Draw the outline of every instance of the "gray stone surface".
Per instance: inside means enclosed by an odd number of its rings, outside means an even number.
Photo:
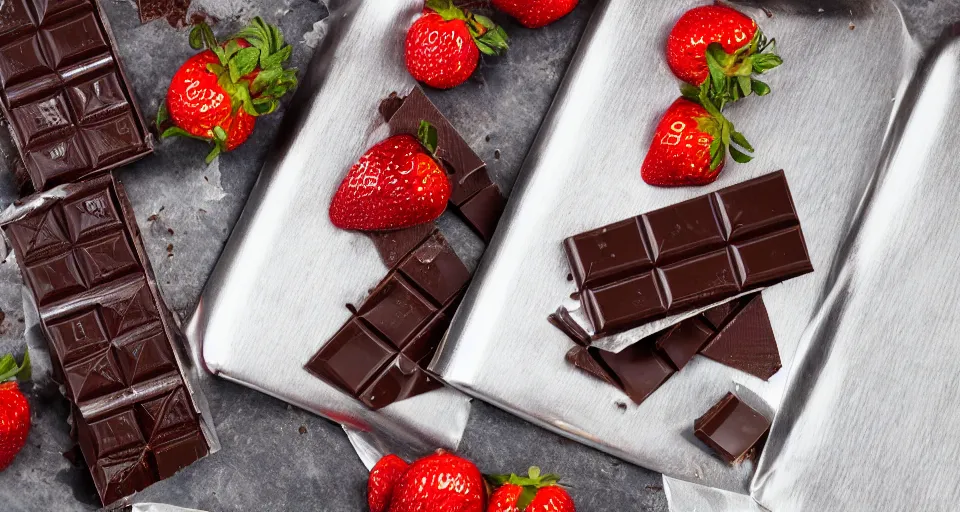
[[[208,510],[364,511],[366,471],[337,425],[240,386],[217,380],[206,389],[224,449],[143,492],[137,500],[162,502]],[[190,313],[263,163],[281,115],[260,120],[252,141],[208,167],[201,163],[207,148],[193,141],[163,142],[155,155],[119,172],[132,200],[158,279],[169,303],[182,317]],[[546,29],[531,32],[502,19],[513,38],[513,49],[505,58],[487,60],[474,80],[454,91],[429,93],[489,164],[499,184],[509,191],[597,0],[585,0],[573,15]],[[488,472],[522,471],[531,463],[564,475],[581,511],[617,510],[666,511],[660,476],[542,430],[490,406],[475,402],[461,450]],[[60,455],[70,444],[65,420],[68,407],[49,380],[25,385],[33,410],[33,427],[27,447],[8,470],[0,474],[0,509],[12,511],[66,511],[95,509],[98,501],[88,476]],[[190,52],[184,31],[175,30],[162,21],[140,26],[133,0],[102,0],[121,48],[122,56],[145,116],[152,118],[174,71]],[[305,68],[326,9],[309,0],[196,0],[193,5],[219,18],[217,33],[229,33],[256,13],[278,21],[290,41],[296,43],[295,64]],[[0,262],[0,308],[6,315],[0,325],[0,352],[22,352],[24,335],[19,275],[14,264]],[[907,23],[926,45],[952,20],[960,18],[960,0],[902,0]],[[0,205],[7,205],[16,196],[8,172],[0,176]]]

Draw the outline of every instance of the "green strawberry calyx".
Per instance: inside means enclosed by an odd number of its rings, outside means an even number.
[[[255,117],[270,114],[278,108],[280,99],[297,86],[298,69],[283,67],[292,55],[293,47],[286,43],[279,28],[266,22],[258,15],[245,27],[222,43],[217,40],[209,25],[203,22],[197,24],[191,29],[189,37],[190,46],[196,50],[206,48],[217,56],[218,62],[209,64],[206,69],[218,77],[218,84],[231,99],[232,115],[236,114],[241,108],[248,114]],[[211,138],[195,136],[175,126],[162,128],[170,118],[165,106],[161,101],[156,123],[162,139],[174,136],[187,137],[211,142],[215,145],[205,160],[209,163],[221,153],[227,151],[226,142],[228,136],[224,127],[214,126]],[[241,40],[247,42],[249,47],[241,47]]]
[[[736,131],[734,124],[722,114],[720,105],[714,104],[714,100],[710,93],[710,85],[708,80],[698,88],[686,84],[681,88],[684,97],[701,105],[709,115],[697,118],[698,130],[711,136],[712,140],[710,145],[711,171],[717,170],[723,163],[728,151],[736,163],[746,163],[752,160],[754,149],[742,133]]]
[[[452,0],[427,0],[425,6],[440,15],[445,21],[460,20],[465,22],[475,43],[480,51],[486,55],[495,56],[501,55],[509,49],[509,37],[502,27],[495,24],[490,18],[470,12],[454,5]]]
[[[764,96],[770,93],[770,87],[764,82],[755,78],[754,75],[761,75],[781,65],[783,60],[776,52],[776,40],[767,38],[759,28],[751,41],[733,53],[727,53],[719,43],[713,43],[708,46],[705,53],[709,76],[707,80],[709,95],[713,101],[721,110],[726,104],[738,101],[753,94]]]
[[[436,153],[438,145],[438,131],[432,124],[425,120],[421,120],[418,129],[417,138],[423,146],[427,149],[431,156],[433,156],[436,160]]]
[[[8,354],[0,358],[0,383],[12,380],[18,380],[25,381],[30,379],[32,370],[28,351],[25,350],[22,363],[18,365],[13,355]]]
[[[486,475],[488,482],[495,487],[499,487],[508,484],[520,486],[522,490],[517,500],[516,507],[521,512],[525,510],[533,500],[540,489],[559,485],[560,477],[555,474],[541,474],[541,468],[534,466],[529,468],[527,476],[523,477],[515,474],[505,475]]]

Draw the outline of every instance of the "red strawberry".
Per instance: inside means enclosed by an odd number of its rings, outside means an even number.
[[[335,194],[328,213],[332,222],[338,228],[368,231],[400,229],[433,221],[443,213],[451,193],[451,185],[445,171],[432,155],[436,148],[437,130],[426,121],[422,121],[419,132],[420,140],[408,134],[393,136],[377,144],[365,153],[350,170]]]
[[[491,497],[487,512],[575,512],[575,507],[572,499],[566,491],[558,485],[559,477],[553,474],[541,475],[539,467],[530,467],[527,477],[521,477],[515,474],[507,475],[491,476],[490,480],[496,484],[500,484]]]
[[[734,143],[749,151],[754,151],[747,141],[719,111],[714,105],[702,99],[700,103],[681,97],[671,105],[656,128],[652,144],[641,168],[641,176],[646,183],[657,186],[684,186],[708,184],[716,180],[723,168],[727,148],[736,162],[746,162],[753,158],[730,144]]]
[[[708,5],[695,8],[685,13],[671,30],[667,40],[666,51],[668,64],[675,75],[680,79],[695,86],[701,86],[710,76],[714,90],[712,95],[721,107],[725,103],[737,100],[754,92],[761,96],[769,93],[769,87],[764,83],[750,77],[754,74],[761,74],[780,65],[783,60],[774,53],[775,41],[768,41],[753,19],[729,7],[722,5]]]
[[[395,485],[403,474],[409,467],[408,463],[396,455],[388,454],[380,459],[371,470],[368,482],[368,504],[371,512],[386,512],[390,504]]]
[[[284,69],[283,65],[291,56],[293,48],[285,43],[279,29],[256,17],[248,26],[222,44],[216,40],[210,28],[204,23],[196,25],[190,35],[190,45],[197,50],[206,45],[207,50],[188,59],[175,74],[168,91],[165,105],[161,105],[157,119],[157,126],[162,138],[173,136],[184,136],[212,142],[214,146],[207,158],[208,162],[224,151],[232,150],[247,140],[254,128],[256,117],[273,112],[279,104],[279,99],[297,84],[296,69]]]
[[[493,0],[493,6],[516,19],[524,26],[528,28],[539,28],[550,24],[569,14],[578,4],[579,0]]]
[[[440,450],[435,454],[423,458],[413,463],[400,479],[395,488],[389,512],[483,512],[486,492],[484,480],[478,468],[471,462]]]
[[[14,379],[28,379],[30,374],[29,355],[25,353],[22,365],[18,366],[13,356],[7,355],[0,359],[0,472],[6,469],[25,445],[31,424],[29,403],[19,389]]]
[[[417,80],[437,89],[450,89],[463,83],[475,72],[481,52],[488,55],[501,55],[508,47],[506,33],[488,18],[473,14],[453,5],[452,0],[427,0],[425,12],[411,27],[406,35],[406,65],[411,75]]]

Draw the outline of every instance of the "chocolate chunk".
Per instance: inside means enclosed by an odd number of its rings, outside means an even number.
[[[502,195],[496,185],[490,184],[460,206],[460,214],[470,226],[485,242],[489,243],[498,224],[506,204],[506,200]]]
[[[694,421],[694,435],[716,452],[727,464],[737,464],[761,448],[771,425],[769,420],[743,402],[733,393],[729,393],[701,417]]]
[[[471,276],[469,271],[439,232],[436,232],[411,253],[404,261],[399,264],[398,268],[405,276],[438,305],[445,305],[466,285]]]
[[[624,391],[635,403],[640,404],[677,371],[654,350],[650,343],[637,343],[618,353],[596,350],[598,360],[605,364],[620,383]]]
[[[571,270],[581,288],[581,300],[592,323],[597,337],[631,329],[647,322],[706,305],[755,289],[813,271],[784,173],[779,171],[728,188],[569,238],[564,243]]]
[[[579,324],[571,316],[568,310],[564,307],[560,307],[557,312],[548,316],[548,321],[567,335],[572,340],[579,345],[586,346],[590,344],[591,340],[589,334],[584,331]]]
[[[28,181],[20,184],[24,192],[45,190],[59,184],[71,182],[127,164],[152,152],[152,141],[121,68],[115,42],[106,25],[97,2],[89,0],[58,1],[14,0],[5,6],[0,29],[0,112],[9,121],[14,141],[22,158]],[[31,16],[28,2],[36,14]]]
[[[437,129],[438,137],[436,156],[448,166],[451,173],[460,176],[467,176],[484,167],[484,162],[470,147],[453,126],[427,97],[421,87],[417,86],[404,99],[402,104],[390,118],[389,123],[392,134],[409,134],[417,137],[421,121],[427,121]]]
[[[450,201],[455,205],[460,206],[479,192],[493,184],[485,167],[466,175],[458,174],[450,176],[452,189]]]
[[[374,409],[437,389],[442,385],[424,369],[430,362],[448,328],[470,276],[469,272],[440,233],[434,232],[417,246],[375,289],[344,327],[318,351],[306,366],[308,371]]]
[[[210,452],[175,352],[178,333],[169,311],[159,296],[133,213],[121,186],[109,175],[65,187],[59,195],[25,200],[22,210],[8,216],[2,227],[15,252],[23,277],[38,307],[41,325],[49,344],[54,375],[73,404],[73,419],[80,445],[103,504],[108,505],[165,478]]]
[[[618,381],[612,377],[610,371],[602,366],[587,347],[579,346],[575,346],[568,351],[566,355],[567,361],[590,374],[610,384],[619,388],[621,387]]]
[[[382,100],[378,108],[379,111],[384,121],[388,123],[399,109],[403,103],[404,99],[400,97],[396,92],[392,92],[388,97]]]
[[[386,267],[393,267],[437,230],[433,223],[428,223],[409,228],[391,231],[369,232],[364,232],[374,243]]]
[[[714,307],[702,313],[701,316],[712,326],[714,330],[719,330],[728,318],[740,307],[742,299],[738,300],[732,300]]]
[[[693,317],[677,324],[654,336],[656,349],[665,355],[677,370],[681,370],[699,351],[714,333],[712,327],[698,317]]]
[[[139,15],[141,23],[147,23],[156,19],[165,18],[173,27],[180,27],[186,25],[186,15],[191,2],[188,0],[137,0]]]
[[[738,311],[734,314],[724,326],[701,351],[703,355],[720,363],[767,380],[779,371],[782,365],[776,341],[768,315],[760,294],[756,294]]]

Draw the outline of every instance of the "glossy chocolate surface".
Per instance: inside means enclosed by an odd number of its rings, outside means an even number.
[[[209,450],[196,409],[189,395],[175,352],[169,312],[158,295],[134,219],[120,185],[110,175],[70,186],[62,199],[46,202],[2,227],[15,252],[20,269],[38,307],[41,323],[48,341],[56,375],[73,405],[78,439],[103,504],[109,504],[166,477],[207,454]]]
[[[701,417],[694,421],[694,435],[716,452],[723,460],[730,464],[735,464],[754,453],[762,446],[771,424],[765,417],[744,403],[734,393],[729,393]]]
[[[765,380],[769,379],[781,369],[782,365],[777,344],[765,305],[758,294],[740,307],[722,326],[700,353],[709,358],[727,366],[740,370]]]
[[[99,7],[94,0],[12,0],[5,8],[0,30],[0,108],[11,126],[11,133],[24,163],[29,183],[21,184],[24,191],[43,190],[117,167],[152,152],[152,142],[120,67],[114,42],[103,21]]]
[[[573,275],[581,292],[581,298],[598,337],[632,328],[652,320],[706,305],[745,292],[807,273],[813,270],[785,176],[778,171],[731,187],[565,239],[564,246]]]
[[[424,370],[445,334],[457,306],[459,297],[470,278],[470,273],[440,233],[436,231],[410,251],[375,289],[358,309],[355,316],[311,359],[306,368],[315,375],[374,409],[439,388],[440,384]]]

